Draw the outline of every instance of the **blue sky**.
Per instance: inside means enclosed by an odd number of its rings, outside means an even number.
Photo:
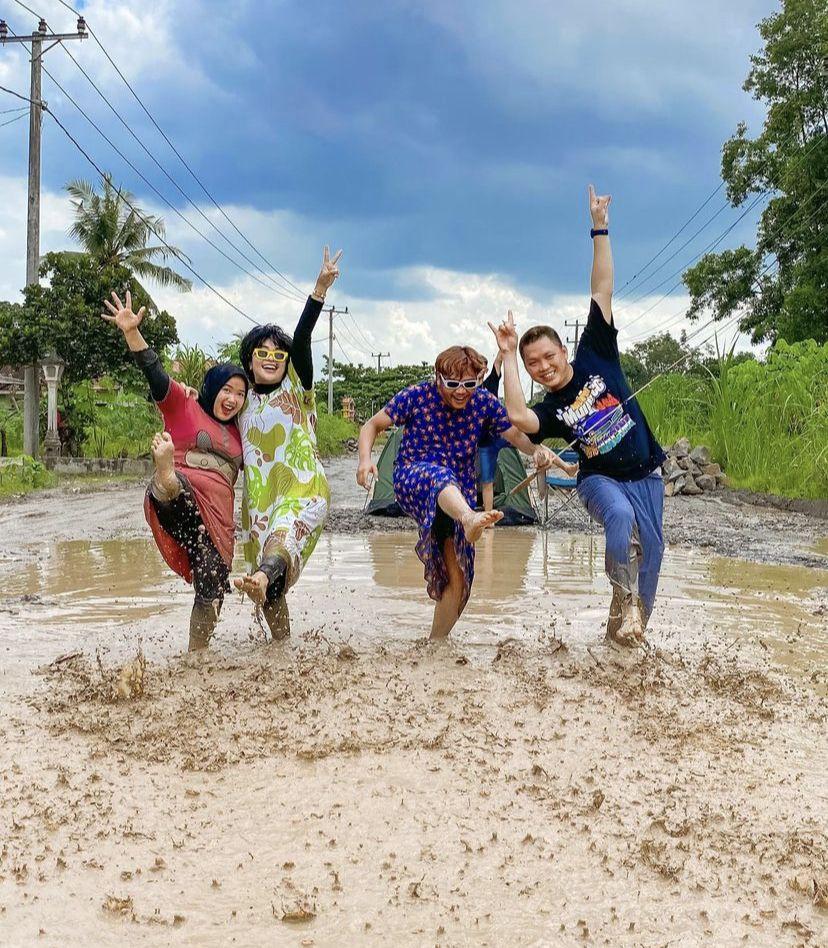
[[[433,356],[439,346],[460,340],[489,346],[485,321],[513,306],[523,321],[559,321],[585,312],[590,252],[585,196],[588,182],[613,194],[612,226],[619,287],[660,247],[718,183],[720,146],[741,119],[756,129],[763,112],[740,88],[759,43],[756,23],[777,7],[767,0],[683,3],[513,0],[317,3],[97,2],[83,5],[91,25],[149,108],[217,198],[267,258],[304,287],[313,282],[323,242],[346,248],[335,303],[350,306],[363,334],[350,322],[350,358],[375,345],[400,360]],[[294,319],[295,303],[270,295],[187,231],[86,124],[46,78],[43,96],[100,163],[167,221],[171,239],[191,254],[195,267],[256,318]],[[26,120],[0,129],[0,180],[7,195],[7,214],[0,221],[0,296],[12,298],[24,275]],[[202,195],[143,114],[92,41],[70,47],[148,148],[210,215]],[[59,192],[68,179],[95,174],[49,121],[44,131],[44,250],[67,245],[68,207]],[[61,49],[50,52],[45,64],[164,194],[197,220],[157,169],[142,155]],[[244,321],[206,291],[155,294],[181,320],[182,336],[209,344],[244,326]],[[26,92],[29,68],[19,49],[0,49],[0,83]],[[676,293],[639,320],[635,331],[654,331],[683,307]],[[683,264],[736,216],[728,210],[652,283]],[[73,17],[53,0],[30,2],[56,31],[73,28]],[[33,18],[10,0],[0,0],[0,13],[17,33],[33,29]],[[752,221],[747,218],[726,243],[752,239]],[[629,308],[633,316],[658,299],[665,289]],[[0,109],[17,104],[0,95]]]

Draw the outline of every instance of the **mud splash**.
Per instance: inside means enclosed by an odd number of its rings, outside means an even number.
[[[0,608],[0,631],[8,645],[7,658],[25,667],[50,661],[58,651],[120,649],[124,661],[140,646],[156,660],[183,648],[191,593],[165,568],[149,539],[57,542],[6,577]],[[653,640],[700,649],[716,641],[749,641],[791,672],[823,688],[827,679],[823,656],[828,652],[828,570],[745,562],[685,549],[669,549],[665,556],[658,602],[652,622]],[[454,637],[457,642],[490,650],[505,636],[532,642],[541,632],[563,637],[570,648],[584,648],[599,641],[607,607],[607,582],[603,572],[603,545],[600,537],[503,530],[489,532],[478,546],[474,592]],[[391,533],[323,536],[293,597],[293,622],[298,635],[319,628],[329,637],[346,639],[362,645],[416,641],[430,626],[431,605],[424,592],[422,567],[413,552],[414,533]],[[226,651],[263,638],[246,602],[232,595],[225,606],[214,647]]]

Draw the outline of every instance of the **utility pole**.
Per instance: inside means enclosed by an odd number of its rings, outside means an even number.
[[[377,358],[377,369],[378,375],[381,371],[381,360],[384,358],[390,358],[390,353],[378,353],[376,354],[372,352],[371,354],[372,358]]]
[[[42,56],[55,46],[67,40],[82,40],[88,37],[84,17],[78,17],[77,32],[68,34],[48,34],[48,27],[45,20],[41,18],[37,30],[29,36],[9,36],[6,21],[0,20],[0,45],[11,43],[30,44],[31,53],[29,150],[28,163],[27,251],[26,256],[26,285],[36,285],[39,281],[40,241],[41,132],[43,103],[41,99],[42,79]],[[37,363],[24,366],[24,402],[23,427],[24,453],[36,458],[39,451],[39,402],[40,388]],[[52,41],[44,50],[42,44],[46,38]]]
[[[336,315],[349,315],[349,308],[337,309],[332,306],[327,309],[329,317],[328,359],[328,413],[333,415],[333,345],[334,339],[333,320]]]
[[[579,318],[573,321],[565,320],[565,326],[569,328],[574,327],[575,331],[574,340],[567,336],[567,344],[573,344],[573,359],[576,354],[580,336],[580,331],[582,324]]]

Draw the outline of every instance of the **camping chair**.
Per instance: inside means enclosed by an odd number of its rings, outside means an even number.
[[[571,510],[585,519],[591,535],[592,529],[592,519],[587,510],[580,505],[577,496],[577,478],[567,476],[557,468],[553,468],[545,473],[539,472],[536,484],[539,501],[537,506],[539,523],[543,529],[548,529],[556,518],[565,510]],[[579,458],[577,452],[570,450],[563,450],[559,455],[562,460],[568,463],[576,463]],[[555,506],[550,512],[550,497]],[[543,513],[540,509],[540,501],[543,505]]]

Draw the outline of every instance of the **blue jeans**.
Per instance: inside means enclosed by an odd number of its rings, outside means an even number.
[[[651,615],[655,600],[664,548],[662,527],[664,489],[661,474],[653,473],[639,480],[626,482],[595,474],[584,477],[577,488],[579,496],[592,517],[604,526],[606,544],[605,569],[612,583],[639,597],[647,618]]]
[[[487,444],[480,445],[478,450],[480,466],[480,479],[481,483],[493,483],[496,476],[498,455],[501,449],[509,443],[501,437],[497,437]]]

